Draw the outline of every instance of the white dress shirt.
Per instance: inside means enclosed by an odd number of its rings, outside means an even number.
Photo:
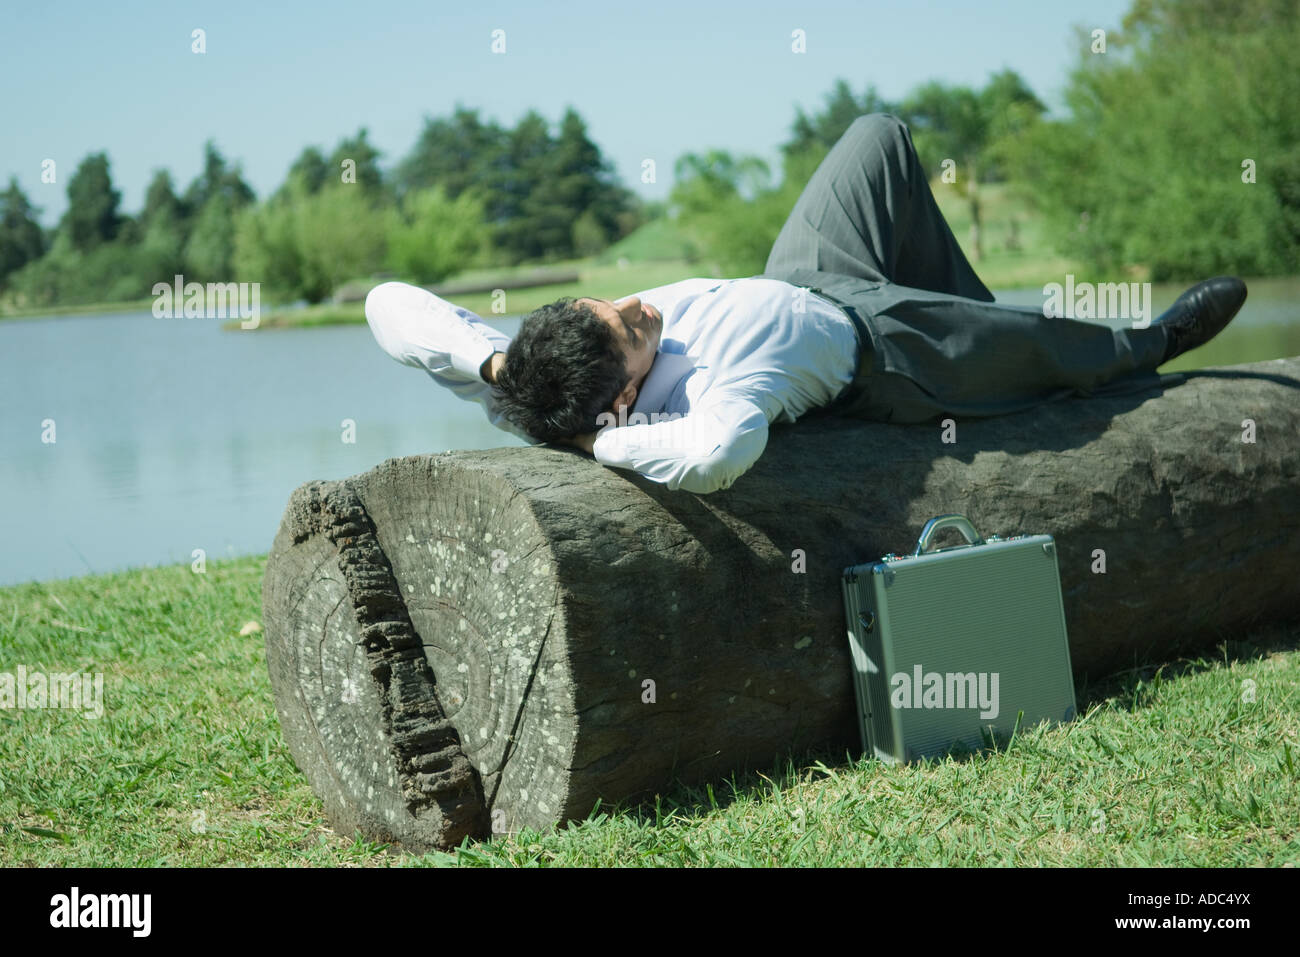
[[[851,382],[857,366],[857,336],[851,321],[839,307],[809,291],[772,278],[689,279],[636,294],[663,314],[663,327],[658,353],[639,391],[627,422],[600,429],[592,449],[596,460],[607,466],[631,469],[670,488],[705,493],[728,487],[757,461],[766,446],[769,423],[794,421],[811,409],[830,403]],[[496,351],[506,352],[510,339],[470,311],[454,305],[421,288],[390,281],[372,289],[365,302],[366,319],[378,343],[394,359],[422,369],[461,398],[481,404],[492,424],[533,444],[539,444],[502,415],[491,385],[482,379],[479,368]]]

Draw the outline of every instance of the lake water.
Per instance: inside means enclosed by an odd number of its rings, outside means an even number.
[[[489,425],[480,407],[444,393],[423,371],[397,364],[378,348],[365,324],[292,330],[224,331],[217,320],[157,319],[146,313],[0,321],[0,535],[0,585],[188,561],[198,548],[211,560],[268,551],[291,490],[311,479],[337,479],[361,472],[389,457],[449,450],[521,445],[518,439]],[[1250,298],[1233,327],[1297,321],[1300,279],[1251,281]],[[1042,305],[1037,289],[997,293],[999,301]],[[1155,316],[1185,287],[1156,287]],[[511,336],[518,328],[518,318],[491,323]],[[344,419],[355,421],[355,443],[343,442]],[[55,442],[42,442],[45,420],[53,420]]]

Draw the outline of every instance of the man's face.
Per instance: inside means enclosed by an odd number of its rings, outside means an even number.
[[[635,295],[617,301],[589,298],[582,298],[575,300],[590,307],[596,315],[609,325],[624,354],[630,379],[631,393],[627,391],[615,401],[631,405],[654,361],[663,327],[663,314],[651,305],[642,303]]]

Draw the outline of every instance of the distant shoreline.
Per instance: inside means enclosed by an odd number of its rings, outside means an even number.
[[[55,306],[21,308],[13,310],[0,311],[0,321],[8,319],[51,318],[102,313],[106,314],[126,312],[147,311],[152,308],[153,298],[118,302],[61,305]]]

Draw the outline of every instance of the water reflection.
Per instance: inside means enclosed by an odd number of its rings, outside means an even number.
[[[209,320],[158,320],[147,314],[7,320],[0,326],[0,489],[13,504],[5,518],[6,548],[0,551],[0,583],[53,578],[148,564],[188,561],[197,547],[213,558],[267,550],[290,492],[303,481],[346,477],[395,456],[458,448],[489,448],[523,443],[490,426],[480,410],[441,391],[426,374],[395,363],[378,349],[365,326],[231,333]],[[41,443],[41,421],[55,420],[55,443]],[[355,421],[355,444],[343,442],[343,419]],[[513,335],[517,320],[493,323]]]

